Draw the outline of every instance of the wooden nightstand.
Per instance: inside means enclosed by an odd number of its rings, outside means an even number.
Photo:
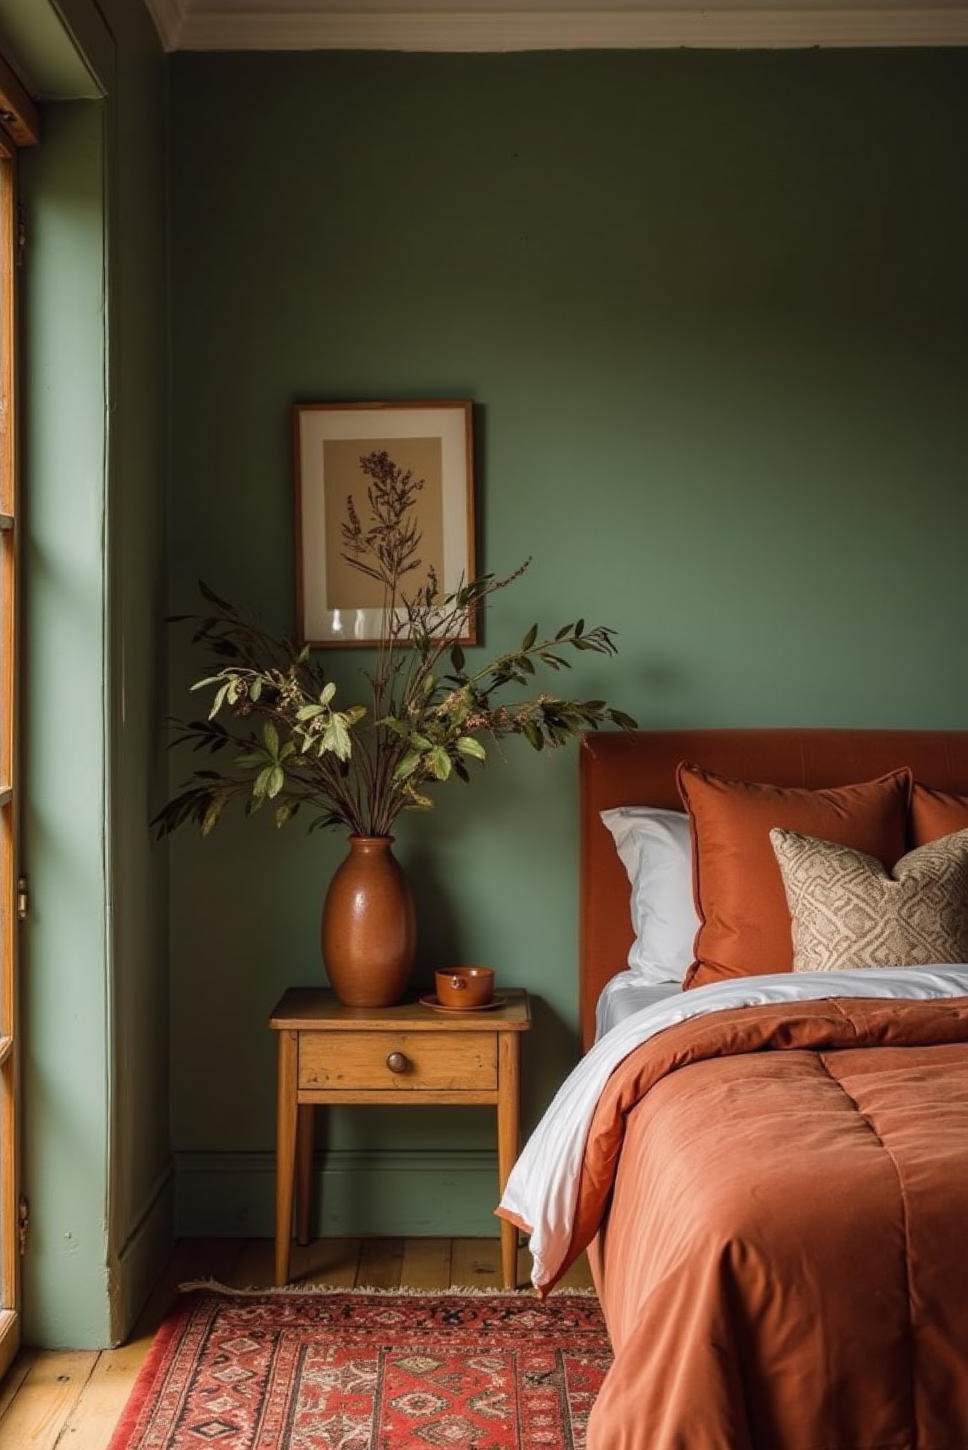
[[[275,1272],[276,1284],[288,1282],[294,1195],[298,1241],[308,1243],[313,1150],[313,1109],[320,1105],[493,1105],[497,1108],[499,1192],[503,1189],[519,1148],[519,1075],[520,1035],[532,1025],[527,992],[517,989],[504,991],[507,1003],[490,1011],[448,1016],[415,1003],[375,1009],[350,1008],[340,1004],[330,990],[292,988],[282,997],[268,1023],[278,1034],[277,1142]],[[504,1287],[516,1287],[517,1229],[502,1220],[500,1226]]]

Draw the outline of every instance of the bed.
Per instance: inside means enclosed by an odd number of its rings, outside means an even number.
[[[500,1212],[532,1234],[536,1285],[542,1294],[587,1244],[616,1357],[589,1422],[588,1450],[957,1450],[968,1445],[968,1110],[968,966],[729,981],[669,996],[629,1016],[618,1010],[604,1033],[562,1089],[514,1171]],[[628,882],[598,813],[629,801],[677,808],[676,767],[686,757],[734,778],[816,788],[843,785],[904,765],[939,789],[968,794],[968,732],[788,731],[644,732],[592,737],[581,757],[580,1004],[584,1045],[592,1046],[603,987],[624,968],[629,947]]]

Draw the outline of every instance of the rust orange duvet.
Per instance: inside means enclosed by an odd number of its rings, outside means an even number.
[[[539,1213],[557,1221],[559,1250],[547,1251],[542,1292],[597,1234],[593,1262],[616,1357],[589,1422],[588,1450],[964,1450],[968,1445],[968,995],[955,995],[957,978],[946,995],[928,1001],[841,997],[725,1008],[669,1026],[636,1045],[611,1069],[582,1134],[575,1191]],[[535,1220],[521,1177],[501,1210],[531,1231]]]

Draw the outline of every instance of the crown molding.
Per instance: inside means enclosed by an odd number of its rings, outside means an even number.
[[[186,17],[189,0],[145,0],[146,6],[153,20],[164,50],[171,51],[179,48]]]
[[[968,46],[968,8],[862,8],[845,4],[832,8],[606,10],[413,12],[309,12],[297,9],[258,13],[249,6],[230,8],[222,0],[219,10],[188,9],[175,31],[174,48],[185,50],[374,50],[466,52],[590,49],[873,47]],[[153,10],[181,11],[185,0],[148,0]]]

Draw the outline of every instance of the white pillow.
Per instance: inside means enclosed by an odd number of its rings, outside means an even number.
[[[650,807],[621,807],[601,812],[601,819],[611,834],[631,882],[631,916],[636,938],[627,958],[630,970],[651,981],[681,981],[694,959],[693,946],[699,923],[693,899],[691,842],[689,820],[685,813]]]

